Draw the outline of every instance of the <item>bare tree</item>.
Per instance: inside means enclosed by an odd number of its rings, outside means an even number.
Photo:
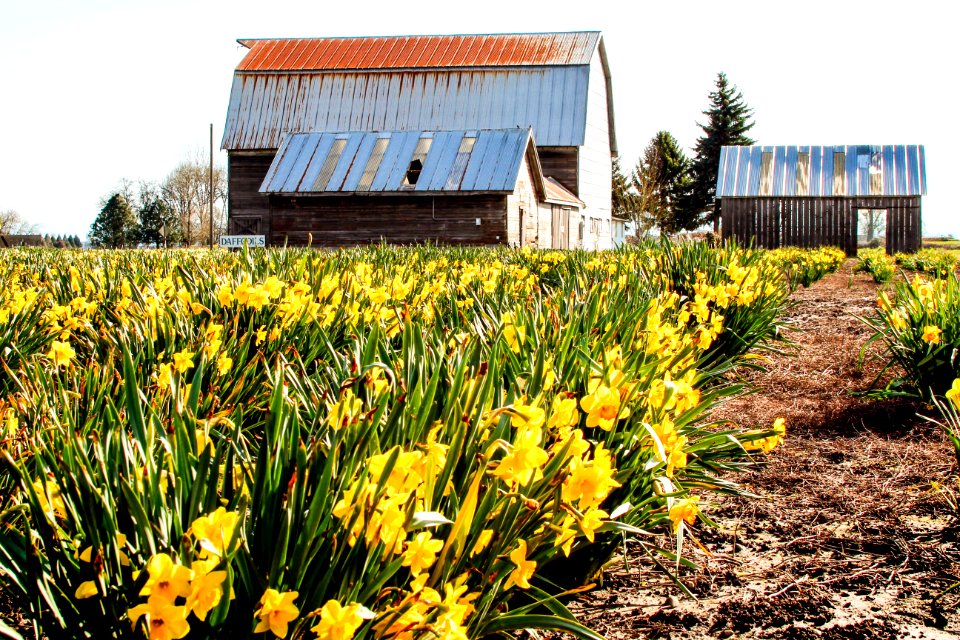
[[[226,184],[226,173],[223,167],[214,167],[213,176],[213,191],[211,195],[209,180],[209,158],[196,153],[192,158],[183,161],[168,175],[161,185],[161,193],[164,200],[179,218],[185,241],[188,246],[198,243],[203,244],[210,236],[210,202],[213,197],[215,234],[221,232],[225,222]]]
[[[10,209],[11,210],[0,211],[0,234],[9,235],[28,235],[38,233],[39,226],[28,221],[17,211]]]

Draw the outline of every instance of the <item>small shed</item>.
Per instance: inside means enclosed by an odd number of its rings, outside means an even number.
[[[459,244],[498,244],[549,246],[553,231],[550,216],[541,220],[539,203],[577,199],[561,187],[547,190],[531,129],[521,129],[440,131],[367,131],[294,133],[285,135],[258,191],[268,198],[269,215],[259,219],[257,228],[235,228],[238,233],[265,234],[272,244],[305,244],[309,234],[317,246],[337,246],[385,242],[407,244],[429,241]]]
[[[716,192],[720,204],[722,236],[764,248],[787,246],[811,247],[832,245],[843,248],[848,255],[855,255],[859,245],[884,245],[888,253],[913,252],[921,247],[921,196],[926,195],[925,159],[923,145],[849,145],[845,146],[725,146],[721,151]]]

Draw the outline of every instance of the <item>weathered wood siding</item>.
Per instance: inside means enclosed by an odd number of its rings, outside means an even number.
[[[261,153],[236,153],[232,152],[228,154],[228,186],[229,190],[228,209],[229,233],[240,234],[269,235],[268,198],[258,192],[274,157],[274,151]]]
[[[507,197],[507,241],[512,246],[525,246],[538,247],[549,246],[549,228],[546,229],[546,236],[541,232],[537,198],[533,185],[533,180],[527,159],[525,156],[519,169],[517,184],[514,192]]]
[[[269,196],[271,227],[268,242],[274,246],[307,244],[308,234],[312,234],[312,246],[335,247],[385,242],[399,244],[413,244],[431,242],[450,244],[483,245],[502,244],[506,237],[506,222],[507,196],[500,194],[479,194],[459,196],[393,195],[373,196],[316,196],[302,197]]]
[[[585,204],[583,213],[588,219],[585,226],[584,249],[608,249],[612,247],[610,228],[612,205],[612,155],[610,143],[606,79],[598,49],[594,54],[590,69],[585,136],[584,144],[579,150],[579,163],[578,196]]]
[[[538,147],[537,148],[543,175],[552,177],[575,195],[579,195],[579,156],[577,147]]]
[[[917,251],[921,246],[921,209],[919,197],[797,198],[772,198],[725,198],[721,200],[722,234],[723,239],[734,238],[745,244],[750,243],[763,248],[774,248],[784,246],[812,247],[825,246],[839,246],[849,255],[857,255],[857,214],[859,209],[883,209],[887,211],[886,234],[886,249],[888,253]]]

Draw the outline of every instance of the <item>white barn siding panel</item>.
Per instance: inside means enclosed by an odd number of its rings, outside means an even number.
[[[611,227],[612,193],[612,163],[608,117],[607,88],[599,53],[595,53],[590,68],[584,143],[579,152],[579,198],[586,204],[582,214],[586,217],[583,246],[587,249],[612,249]]]
[[[277,149],[285,132],[328,132],[358,130],[405,130],[533,128],[538,146],[578,146],[584,143],[588,106],[587,88],[590,70],[586,65],[543,69],[428,71],[261,74],[239,73],[235,76],[222,146],[230,150]],[[589,86],[592,93],[595,84],[591,79]],[[601,71],[599,85],[604,84]]]

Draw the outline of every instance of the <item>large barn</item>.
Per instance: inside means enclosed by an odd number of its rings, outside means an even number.
[[[723,236],[765,248],[788,246],[811,247],[829,245],[842,247],[848,255],[855,255],[859,246],[885,246],[888,253],[917,251],[921,246],[921,196],[926,194],[925,157],[923,145],[843,145],[839,146],[726,146],[721,149],[716,195],[720,203]]]
[[[376,242],[413,243],[428,241],[461,244],[506,244],[543,247],[603,249],[611,246],[611,163],[616,151],[610,73],[600,32],[573,33],[252,40],[239,41],[250,50],[236,68],[222,146],[228,153],[229,233],[265,235],[268,244],[338,246]]]

